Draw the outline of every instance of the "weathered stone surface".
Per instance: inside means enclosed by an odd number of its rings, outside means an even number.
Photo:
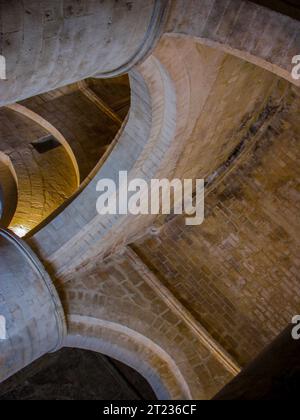
[[[24,99],[91,76],[108,77],[127,72],[150,51],[156,38],[160,34],[162,19],[164,15],[167,2],[163,0],[125,1],[106,0],[102,1],[92,0],[50,0],[21,2],[17,0],[2,0],[0,14],[0,22],[2,30],[0,49],[7,62],[7,83],[0,83],[0,104],[5,105]]]
[[[247,1],[237,0],[215,1],[173,0],[165,20],[161,20],[164,2],[136,2],[90,1],[75,2],[69,1],[51,3],[41,19],[41,9],[29,1],[26,14],[16,0],[1,10],[4,52],[8,55],[8,69],[14,64],[14,79],[1,83],[3,103],[24,98],[23,105],[64,133],[61,139],[79,181],[85,179],[71,200],[26,239],[48,271],[60,294],[68,321],[68,331],[62,345],[103,353],[133,367],[146,378],[159,398],[210,399],[268,344],[299,310],[299,131],[298,126],[300,103],[299,82],[291,77],[292,57],[299,54],[299,22]],[[206,219],[202,226],[186,227],[182,217],[114,215],[101,217],[96,210],[96,183],[103,178],[118,180],[119,170],[127,170],[130,178],[207,178]],[[105,76],[110,71],[121,72],[136,64],[130,72],[131,106],[128,119],[122,103],[117,106],[114,84],[103,102],[95,82],[85,82],[33,98],[27,96],[93,75]],[[17,283],[24,281],[17,264],[9,265],[17,250],[3,247],[4,275],[1,287],[8,293],[10,272],[15,266]],[[58,332],[53,330],[25,361],[19,361],[18,368],[50,349]],[[103,123],[111,122],[105,136],[91,135],[90,123],[96,125],[100,110]],[[27,305],[21,300],[20,306],[25,318],[12,326],[22,329],[27,325]],[[44,283],[40,277],[35,277],[27,293],[34,295]],[[39,307],[33,306],[36,328],[43,328]],[[104,155],[98,148],[109,144],[108,133],[116,138]],[[50,302],[47,297],[43,310],[50,311],[49,322],[52,322]],[[16,66],[16,55],[22,46],[26,49]],[[36,343],[33,337],[24,342],[22,349]],[[2,311],[11,312],[5,300]],[[105,89],[111,84],[107,80],[101,87]],[[3,372],[4,378],[15,370]],[[29,279],[37,272],[29,270]],[[153,37],[146,35],[150,26]],[[22,298],[13,296],[14,302]],[[161,23],[165,28],[159,33]]]
[[[0,378],[1,382],[47,352],[59,349],[62,344],[66,330],[64,313],[54,287],[50,279],[41,264],[32,252],[26,245],[10,233],[0,229],[0,256],[1,260],[0,271],[0,314],[6,319],[6,338],[0,340]]]
[[[251,2],[242,0],[215,1],[173,0],[166,29],[170,36],[195,37],[201,43],[216,47],[245,59],[269,70],[285,78],[295,84],[299,85],[299,81],[293,80],[291,75],[292,67],[292,58],[299,53],[299,42],[300,38],[299,23],[291,18],[255,4]]]
[[[140,256],[159,274],[161,279],[217,340],[243,365],[249,363],[290,321],[299,310],[300,295],[299,282],[299,161],[300,157],[298,123],[300,104],[299,90],[291,89],[283,102],[283,108],[273,119],[267,129],[253,144],[251,149],[231,168],[229,174],[208,191],[206,202],[206,220],[202,226],[190,228],[185,226],[183,217],[178,217],[162,226],[159,235],[146,238],[137,243]]]

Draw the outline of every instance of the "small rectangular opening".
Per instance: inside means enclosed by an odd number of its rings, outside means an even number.
[[[50,151],[56,149],[56,148],[61,146],[61,143],[57,140],[51,135],[44,137],[37,140],[31,143],[31,144],[38,153],[42,154]]]

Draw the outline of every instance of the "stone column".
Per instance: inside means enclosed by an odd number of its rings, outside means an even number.
[[[39,261],[27,245],[8,231],[0,229],[0,324],[0,383],[46,353],[54,351],[60,348],[66,332],[64,313],[57,293],[48,275]],[[3,324],[5,319],[5,329]]]
[[[0,80],[0,106],[21,100],[91,76],[110,77],[127,72],[150,52],[161,33],[169,2],[165,0],[44,0],[40,1],[24,0],[1,0],[0,16],[1,35],[0,40],[0,54],[6,59],[6,81]]]

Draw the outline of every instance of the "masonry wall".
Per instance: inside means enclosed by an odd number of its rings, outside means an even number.
[[[154,373],[163,381],[167,381],[169,396],[173,398],[187,398],[189,394],[184,394],[182,389],[178,389],[178,384],[174,383],[174,378],[180,383],[180,374],[186,382],[191,396],[196,399],[208,399],[215,395],[233,375],[228,371],[176,313],[159,297],[154,289],[149,286],[143,277],[143,273],[136,269],[125,254],[110,258],[105,261],[94,261],[88,265],[79,269],[76,274],[72,274],[66,279],[64,284],[57,283],[69,322],[69,335],[75,338],[65,343],[76,343],[76,337],[82,337],[82,345],[90,347],[97,338],[100,342],[107,340],[108,344],[105,348],[109,355],[133,367],[148,379],[160,398],[168,396],[159,387],[155,378]],[[89,326],[88,319],[99,320],[103,324],[124,326],[124,331],[128,329],[132,330],[132,337],[127,336],[120,331],[115,338],[113,328],[97,328],[96,320]],[[177,373],[164,364],[160,354],[163,350],[174,362],[179,370]],[[139,335],[143,337],[146,344],[148,340],[150,348],[161,348],[149,356],[138,339]],[[76,321],[77,317],[82,319],[82,324]]]
[[[142,233],[152,225],[155,216],[98,216],[96,209],[97,195],[96,187],[98,180],[106,178],[114,179],[118,185],[118,175],[120,170],[128,170],[129,177],[146,179],[171,177],[188,178],[212,176],[225,163],[250,130],[251,125],[256,124],[275,92],[278,97],[288,84],[280,81],[276,76],[241,60],[205,46],[200,46],[192,40],[172,39],[166,38],[162,39],[153,56],[138,69],[141,74],[131,73],[132,103],[129,120],[116,138],[117,144],[88,187],[50,224],[35,234],[31,242],[45,261],[51,253],[51,269],[55,270],[57,266],[67,271],[87,257],[92,258],[101,252],[102,256],[123,245]],[[77,222],[73,221],[75,214],[80,215]],[[81,246],[81,239],[84,235],[85,246]],[[55,225],[65,227],[58,230]],[[240,93],[245,89],[245,96]],[[212,116],[215,111],[214,123]]]
[[[155,395],[146,381],[135,371],[124,365],[97,353],[74,349],[63,349],[58,352],[46,355],[0,385],[0,400],[5,401],[36,400],[49,401],[83,401],[97,401],[101,400],[110,401],[155,400]]]
[[[218,182],[206,196],[206,218],[204,224],[198,227],[186,227],[181,215],[158,229],[158,235],[143,239],[133,245],[139,254],[161,280],[228,352],[243,365],[251,361],[286,325],[299,310],[299,198],[299,145],[298,118],[300,106],[299,91],[293,88],[285,101],[282,109],[273,120],[264,134],[252,146],[241,160],[237,162],[226,177]]]
[[[147,59],[143,60],[153,46],[163,22],[164,1],[148,1],[139,10],[137,2],[47,2],[49,9],[41,8],[41,3],[28,2],[28,8],[22,9],[23,3],[14,1],[1,11],[3,52],[8,56],[8,67],[13,76],[0,90],[3,105],[89,76],[98,77],[124,73],[135,64],[140,64],[130,74],[132,85],[132,107],[127,123],[116,137],[112,152],[97,169],[91,182],[83,186],[58,216],[28,239],[45,265],[60,293],[68,319],[68,333],[63,342],[64,346],[85,348],[109,354],[136,368],[147,378],[160,397],[209,399],[262,349],[298,311],[299,293],[299,139],[298,120],[300,104],[299,91],[280,77],[298,85],[291,77],[291,58],[298,53],[299,27],[297,22],[241,0],[213,1],[174,0],[165,28],[165,34]],[[206,221],[202,226],[186,228],[183,217],[172,218],[101,216],[96,211],[96,182],[103,177],[116,178],[120,169],[128,170],[131,177],[205,176],[207,180]],[[80,109],[87,104],[86,99],[71,88],[67,95],[25,102],[64,129],[58,110],[61,106],[68,115],[67,125],[73,125],[86,139],[93,132],[87,124],[83,130],[75,123]],[[7,249],[4,242],[3,251],[5,266],[3,278],[18,278],[20,267],[16,261],[17,274],[8,264],[11,251],[14,260],[15,250]],[[69,133],[73,145],[78,144],[77,154],[81,157],[81,137]],[[84,177],[88,172],[88,155],[82,162]],[[17,66],[15,60],[22,47],[25,52]],[[10,316],[10,306],[5,303],[3,310]],[[37,41],[33,50],[27,49],[33,40]],[[2,288],[7,293],[7,283],[3,280]],[[27,326],[26,312],[25,321],[15,325]],[[155,23],[149,35],[150,20]],[[14,342],[11,349],[20,349]]]

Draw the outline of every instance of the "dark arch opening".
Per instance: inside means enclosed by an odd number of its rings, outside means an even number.
[[[157,400],[154,392],[146,380],[137,372],[124,364],[100,354],[90,351],[65,348],[54,354],[48,354],[0,385],[0,400],[149,400]]]

